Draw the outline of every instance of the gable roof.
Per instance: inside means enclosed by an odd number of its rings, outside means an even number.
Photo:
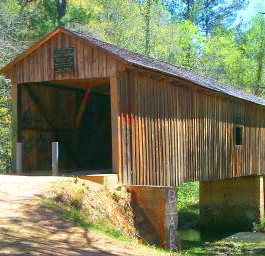
[[[175,77],[184,80],[189,81],[197,85],[210,90],[250,102],[260,105],[265,106],[265,100],[262,98],[250,93],[248,93],[243,90],[230,85],[225,85],[221,84],[215,80],[201,75],[196,74],[190,71],[153,58],[147,57],[137,53],[132,52],[126,49],[118,47],[109,43],[104,42],[95,38],[91,36],[82,34],[72,30],[60,27],[49,33],[44,37],[32,45],[32,46],[1,69],[0,70],[0,74],[5,72],[18,62],[34,51],[43,44],[58,33],[61,32],[80,38],[97,47],[115,56],[121,60],[126,62],[136,67],[147,69],[151,71],[159,72],[163,74],[171,77]]]

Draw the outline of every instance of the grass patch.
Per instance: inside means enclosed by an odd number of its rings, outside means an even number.
[[[97,224],[93,224],[88,216],[79,209],[76,208],[72,206],[68,206],[51,199],[44,198],[42,199],[41,200],[43,205],[45,205],[51,207],[56,213],[59,218],[64,220],[69,221],[69,220],[76,225],[82,227],[82,228],[91,230],[98,231],[111,237],[117,240],[127,241],[131,240],[125,236],[117,230],[109,226],[106,222],[102,221],[98,222]]]
[[[141,243],[140,241],[127,236],[119,232],[119,230],[115,229],[102,220],[96,224],[91,223],[91,219],[81,210],[76,208],[72,206],[68,206],[54,200],[46,198],[41,198],[41,204],[46,206],[52,208],[58,218],[66,221],[70,221],[77,226],[84,228],[86,230],[91,230],[95,232],[112,238],[116,240],[124,243],[130,245],[134,245],[148,253],[155,253],[159,255],[178,256],[183,254],[177,253],[172,253],[167,250],[146,244]]]
[[[189,183],[184,183],[179,186],[177,190],[178,197],[177,206],[177,207],[179,222],[180,227],[187,225],[191,227],[193,227],[197,226],[198,222],[199,214],[199,182],[187,182]]]
[[[146,252],[146,255],[182,255],[182,253],[172,253],[168,250],[152,246],[144,242],[137,239],[136,233],[130,232],[134,229],[131,226],[131,217],[130,208],[127,203],[127,195],[120,186],[114,191],[107,190],[104,187],[80,181],[74,181],[66,181],[53,183],[50,190],[45,197],[41,199],[41,204],[51,208],[60,219],[67,221],[71,221],[75,225],[81,227],[86,230],[90,230],[112,238],[127,245],[132,245]]]

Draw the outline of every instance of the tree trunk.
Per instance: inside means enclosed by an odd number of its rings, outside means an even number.
[[[63,24],[61,23],[61,19],[65,16],[66,12],[67,0],[57,0],[57,15],[58,23],[59,25]]]

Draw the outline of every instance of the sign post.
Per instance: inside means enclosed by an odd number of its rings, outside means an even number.
[[[52,142],[52,175],[54,176],[58,176],[59,174],[59,168],[58,164],[59,154],[59,143],[57,142]]]
[[[22,174],[22,144],[21,142],[17,142],[16,147],[16,174]]]

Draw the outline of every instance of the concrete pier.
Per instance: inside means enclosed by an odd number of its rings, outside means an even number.
[[[136,225],[143,231],[140,233],[140,237],[146,241],[152,244],[156,244],[160,246],[174,250],[180,249],[180,241],[177,232],[178,221],[177,216],[176,208],[177,198],[174,188],[164,187],[138,186],[128,186],[128,190],[132,195],[132,206],[135,216]]]
[[[264,215],[264,195],[263,176],[250,176],[248,177],[243,177],[216,181],[204,182],[200,182],[200,224],[205,228],[213,229],[214,228],[230,228],[232,229],[237,228],[241,229],[252,228],[253,222],[259,221]]]

